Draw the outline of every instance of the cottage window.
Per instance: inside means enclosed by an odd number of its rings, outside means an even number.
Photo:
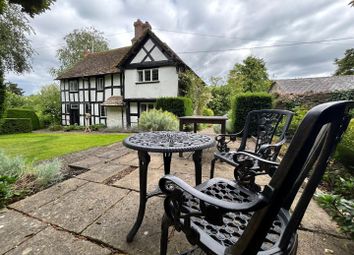
[[[78,90],[78,81],[76,80],[73,80],[69,81],[69,88],[70,92],[77,92]]]
[[[158,69],[152,69],[152,80],[154,81],[158,81],[159,80],[159,76]]]
[[[138,70],[137,73],[137,80],[139,83],[150,82],[154,82],[159,81],[159,70],[157,69],[146,69],[142,70]]]
[[[145,81],[151,81],[151,70],[146,70],[144,71],[145,77]]]
[[[104,88],[104,80],[101,76],[99,79],[98,77],[96,82],[97,86],[97,90],[102,91]]]
[[[86,103],[85,106],[85,113],[91,113],[91,104],[90,103]]]
[[[105,117],[106,115],[106,110],[104,106],[102,104],[100,107],[100,115],[101,117]]]
[[[144,80],[143,76],[143,72],[144,71],[140,70],[138,72],[138,82],[143,82]]]
[[[140,103],[140,112],[148,111],[153,109],[155,108],[155,104],[153,103]]]

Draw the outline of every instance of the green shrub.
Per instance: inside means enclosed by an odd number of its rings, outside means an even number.
[[[268,109],[272,108],[272,96],[267,93],[251,93],[241,93],[236,95],[233,99],[231,105],[231,119],[233,130],[233,132],[238,132],[242,130],[244,126],[246,119],[248,113],[253,110]]]
[[[35,166],[32,173],[34,174],[36,178],[36,182],[41,186],[46,186],[60,181],[63,177],[62,173],[61,172],[62,162],[57,159],[54,160],[49,162],[48,162]]]
[[[349,124],[348,128],[342,138],[341,142],[338,144],[336,154],[336,158],[342,163],[354,174],[354,119],[352,119]]]
[[[139,119],[139,128],[140,128],[145,131],[161,131],[178,130],[178,122],[177,117],[173,114],[167,111],[157,110],[153,109],[155,110],[146,111],[142,113]]]
[[[212,109],[208,108],[204,108],[203,111],[203,116],[214,116],[214,113]]]
[[[40,128],[40,124],[39,119],[37,115],[33,110],[23,109],[16,109],[12,108],[14,109],[8,109],[6,115],[7,118],[27,118],[31,119],[32,127],[33,130],[36,130]]]
[[[354,200],[348,200],[339,195],[335,194],[319,192],[314,195],[316,199],[319,203],[333,218],[339,225],[341,230],[345,233],[350,235],[353,240],[354,238],[354,224],[353,220],[354,216]]]
[[[85,128],[84,126],[80,126],[76,124],[73,125],[65,126],[64,125],[63,130],[67,132],[77,130],[84,130]]]
[[[95,125],[91,125],[90,128],[92,131],[98,131],[104,128],[105,128],[107,127],[103,124],[93,124]]]
[[[215,86],[211,87],[211,93],[212,97],[208,104],[207,103],[208,108],[212,109],[215,115],[225,115],[228,111],[230,109],[230,105],[231,91],[230,86],[223,85],[225,86]]]
[[[6,204],[14,195],[15,194],[11,185],[16,182],[17,178],[17,177],[4,176],[0,175],[0,208],[4,207]]]
[[[59,131],[63,129],[64,128],[60,125],[56,124],[51,124],[48,129],[51,131]]]
[[[4,151],[0,150],[0,176],[20,176],[25,172],[26,168],[26,162],[24,158],[18,156],[16,157],[10,157],[5,154]]]
[[[158,98],[156,102],[156,108],[161,110],[170,112],[179,117],[184,116],[189,116],[193,114],[193,108],[192,101],[190,98],[184,97],[161,97],[163,98]]]
[[[23,133],[27,133],[32,131],[32,126],[31,119],[27,118],[5,118],[0,128],[0,134],[4,134]]]

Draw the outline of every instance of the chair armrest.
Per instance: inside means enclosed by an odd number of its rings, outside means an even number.
[[[240,132],[232,134],[220,134],[215,137],[215,140],[218,141],[223,140],[221,139],[229,138],[230,140],[232,139],[236,140],[236,137],[242,134],[243,132],[243,130],[240,131]]]
[[[240,155],[246,156],[263,163],[267,164],[271,166],[279,166],[279,163],[277,162],[271,161],[260,157],[251,153],[243,151],[239,151],[234,153],[233,158],[235,162],[239,162],[238,161],[237,157]]]
[[[267,205],[273,190],[270,186],[266,186],[265,190],[269,191],[267,192],[257,193],[257,199],[251,202],[247,203],[240,203],[224,201],[210,196],[203,193],[189,185],[179,178],[175,176],[171,175],[166,175],[160,179],[159,184],[161,191],[167,195],[172,195],[176,192],[180,192],[178,188],[188,193],[199,200],[211,205],[218,207],[227,211],[253,211],[263,207]],[[267,196],[263,195],[267,193]]]
[[[236,141],[237,137],[238,136],[242,134],[243,130],[242,131],[234,134],[220,134],[215,137],[215,139],[217,143],[217,148],[219,152],[227,152],[231,149],[228,147],[228,143]]]
[[[267,149],[277,149],[281,147],[286,141],[286,138],[283,138],[280,142],[273,144],[265,144],[261,145],[258,151],[258,153],[261,153]]]

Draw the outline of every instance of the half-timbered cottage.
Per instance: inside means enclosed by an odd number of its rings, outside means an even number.
[[[142,112],[153,108],[158,97],[179,96],[179,73],[190,69],[167,44],[163,43],[152,31],[149,23],[138,20],[134,23],[135,31],[135,36],[132,40],[132,46],[125,47],[97,53],[89,53],[79,62],[56,79],[60,80],[62,111],[62,125],[76,124],[80,125],[91,124],[103,124],[109,127],[130,127],[136,125]]]

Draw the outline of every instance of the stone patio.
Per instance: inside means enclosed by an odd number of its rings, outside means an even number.
[[[76,162],[69,162],[72,169],[89,169],[83,173],[15,203],[0,211],[0,254],[141,254],[159,254],[160,222],[163,211],[163,197],[154,197],[148,201],[145,218],[141,227],[133,242],[129,244],[125,242],[126,236],[136,217],[139,200],[138,166],[137,153],[124,148],[120,143],[84,152],[80,152],[80,156]],[[298,254],[351,254],[354,249],[353,242],[338,232],[337,226],[329,217],[315,202],[311,202],[299,231],[299,245]],[[171,164],[171,173],[180,177],[192,185],[194,184],[194,167],[191,155],[185,153],[183,158],[179,158],[177,154],[173,156]],[[152,154],[148,177],[148,189],[153,190],[163,173],[163,167],[162,154]],[[169,245],[169,254],[176,254],[190,246],[182,234],[172,230]],[[203,180],[208,178],[213,149],[203,152]],[[232,179],[232,169],[224,164],[217,164],[216,175]]]

